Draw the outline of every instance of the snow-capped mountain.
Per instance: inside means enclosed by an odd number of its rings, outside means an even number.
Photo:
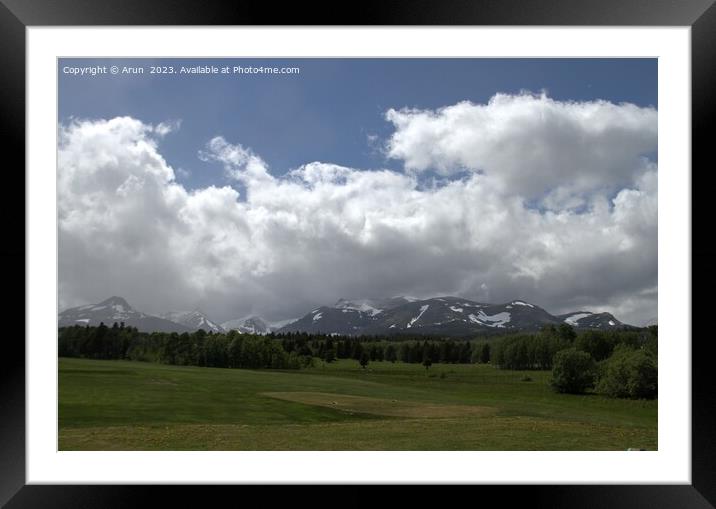
[[[114,296],[99,303],[86,305],[68,309],[58,314],[58,323],[59,327],[78,325],[98,326],[101,322],[110,327],[115,323],[123,323],[127,326],[135,327],[141,332],[190,332],[189,328],[181,324],[155,316],[149,315],[133,309],[124,298]]]
[[[201,329],[205,330],[207,332],[211,331],[215,333],[224,332],[224,329],[219,325],[212,321],[204,314],[199,311],[171,311],[161,315],[161,318],[183,325],[194,331]]]
[[[412,302],[386,312],[382,323],[376,325],[376,329],[387,328],[395,332],[406,332],[422,334],[437,334],[456,335],[484,331],[503,332],[501,331],[538,329],[547,324],[556,323],[556,319],[540,307],[518,300],[503,304],[494,304],[482,303],[454,297],[441,297]]]
[[[340,308],[324,306],[313,310],[303,317],[279,329],[280,332],[315,332],[332,333],[344,335],[353,335],[362,334],[364,330],[374,323],[375,318],[371,311],[368,312],[350,308]]]
[[[341,299],[332,307],[339,309],[345,309],[363,312],[375,316],[385,311],[393,309],[399,306],[419,300],[415,298],[403,296],[394,297],[379,299],[355,299],[353,300]]]
[[[275,329],[268,324],[268,323],[261,318],[256,316],[250,316],[250,317],[238,319],[230,320],[221,324],[222,328],[227,331],[234,330],[244,334],[266,334]]]
[[[576,328],[599,329],[607,329],[617,327],[621,327],[625,325],[614,317],[612,314],[606,312],[600,313],[594,313],[586,311],[579,311],[557,316],[559,319],[568,324]]]
[[[286,325],[279,329],[280,332],[321,332],[346,335],[364,334],[376,324],[381,323],[385,314],[401,306],[412,303],[414,299],[401,296],[383,299],[366,299],[354,300],[340,299],[332,306],[323,306],[315,309],[303,317]]]
[[[325,306],[316,308],[300,319],[281,328],[280,332],[304,332],[349,335],[410,334],[460,336],[480,333],[540,330],[544,325],[568,323],[576,328],[617,328],[625,325],[608,313],[577,312],[559,316],[554,316],[538,306],[521,300],[516,300],[502,304],[481,303],[462,298],[448,296],[421,300],[398,298],[382,300],[340,300],[332,307]]]

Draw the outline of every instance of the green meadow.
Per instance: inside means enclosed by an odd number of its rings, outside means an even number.
[[[625,450],[629,448],[655,450],[657,446],[657,401],[612,399],[593,394],[581,395],[556,394],[549,387],[550,371],[504,371],[485,364],[434,364],[427,370],[419,364],[372,362],[363,370],[355,360],[341,360],[301,370],[253,370],[179,366],[126,361],[59,358],[59,450]]]

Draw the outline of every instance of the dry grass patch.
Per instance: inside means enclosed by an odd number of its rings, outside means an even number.
[[[467,405],[443,405],[400,400],[318,392],[266,392],[261,394],[276,399],[335,409],[352,414],[356,413],[411,418],[442,418],[466,416],[483,416],[495,413],[496,409],[492,407]]]

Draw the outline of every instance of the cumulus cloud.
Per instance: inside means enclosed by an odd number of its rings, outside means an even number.
[[[496,94],[487,104],[475,104],[467,101],[435,110],[389,109],[385,118],[394,125],[395,131],[387,142],[386,152],[389,157],[403,160],[406,170],[416,172],[431,170],[447,175],[466,170],[485,173],[501,184],[503,189],[530,199],[540,199],[548,195],[547,206],[559,208],[566,204],[579,205],[585,203],[584,195],[597,191],[613,192],[627,186],[649,165],[645,155],[657,149],[657,111],[653,108],[643,108],[630,104],[615,104],[605,101],[571,102],[556,101],[546,96],[525,93],[517,95]]]
[[[656,127],[643,119],[652,114],[635,107],[595,104],[556,103],[544,97],[494,98],[487,107],[463,103],[435,112],[393,111],[387,114],[397,128],[389,143],[391,157],[401,157],[412,171],[367,171],[319,162],[308,163],[281,176],[273,175],[265,162],[249,148],[216,136],[200,149],[200,159],[222,163],[228,177],[240,183],[245,196],[229,185],[189,191],[175,181],[174,172],[159,152],[160,129],[129,117],[69,123],[60,127],[58,202],[61,307],[93,302],[117,293],[141,310],[152,312],[200,307],[219,321],[255,313],[275,320],[302,315],[316,305],[331,304],[341,297],[460,295],[488,302],[502,302],[517,298],[530,300],[555,313],[580,309],[609,310],[622,320],[636,322],[656,315],[657,245],[657,165],[637,160],[639,152],[650,149],[649,142],[631,144],[621,139],[614,150],[623,155],[608,155],[607,141],[626,137],[648,140]],[[509,148],[522,162],[509,162],[506,154],[488,156],[487,142],[476,141],[474,129],[491,139],[497,153],[528,137],[525,125],[518,136],[507,136],[516,115],[530,123],[531,115],[515,113],[516,104],[525,103],[541,118],[533,128],[536,139],[580,139],[581,147],[590,146],[592,157],[570,149],[570,155],[547,155],[557,146]],[[576,191],[552,197],[549,207],[537,208],[526,205],[536,191],[518,180],[519,169],[544,192],[569,185]],[[433,167],[445,173],[469,165],[474,171],[430,185],[420,180],[418,171]],[[539,131],[569,120],[570,126],[551,136]],[[484,134],[474,116],[501,126]],[[583,208],[577,212],[569,198],[578,192]],[[570,161],[572,172],[554,168],[560,161]],[[569,184],[559,183],[558,175],[569,175]],[[464,132],[451,141],[451,129]],[[589,159],[602,156],[602,165]],[[637,134],[641,124],[648,133]],[[567,133],[579,127],[579,135]]]

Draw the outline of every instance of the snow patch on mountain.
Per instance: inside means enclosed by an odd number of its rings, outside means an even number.
[[[525,306],[533,308],[534,306],[531,304],[522,301],[516,300],[518,301],[514,301],[510,304],[516,305]]]
[[[419,320],[421,316],[425,313],[429,307],[429,305],[424,305],[420,307],[420,312],[417,316],[410,320],[411,321],[407,324],[407,328],[411,328],[413,324]]]
[[[564,322],[569,324],[570,325],[574,326],[578,325],[579,320],[588,316],[590,316],[594,313],[588,312],[583,312],[581,313],[576,313],[564,319]]]
[[[470,313],[469,318],[472,322],[491,327],[498,327],[502,328],[507,323],[511,321],[511,316],[509,312],[504,312],[498,313],[494,315],[488,315],[484,313],[481,309],[476,316]]]
[[[375,316],[383,312],[383,310],[374,306],[369,300],[349,301],[344,299],[340,299],[334,307],[338,309],[343,309],[345,313],[350,310],[366,313],[372,316]]]

